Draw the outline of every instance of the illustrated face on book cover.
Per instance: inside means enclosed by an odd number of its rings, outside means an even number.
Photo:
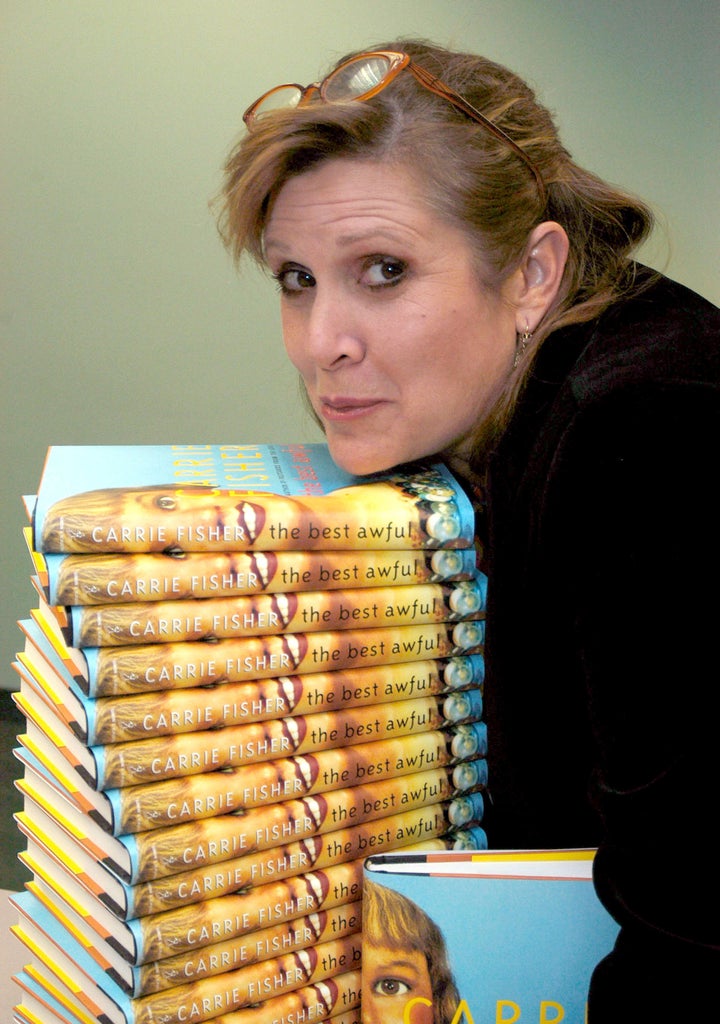
[[[362,1021],[366,1024],[434,1024],[433,1000],[427,960],[424,954],[416,950],[404,950],[372,945],[363,956],[363,968]]]
[[[439,927],[417,904],[400,893],[365,879],[363,893],[362,1024],[450,1024],[456,1013],[460,999],[450,965],[444,937]]]

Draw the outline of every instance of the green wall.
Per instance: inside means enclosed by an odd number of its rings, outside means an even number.
[[[650,200],[669,224],[666,232],[645,259],[719,302],[716,73],[719,9],[715,0],[604,0],[305,0],[301,3],[272,0],[5,0],[0,3],[2,218],[2,359],[0,379],[2,467],[0,687],[17,685],[10,662],[21,641],[15,622],[34,603],[22,539],[21,494],[34,491],[48,444],[306,440],[318,437],[299,401],[296,383],[282,353],[274,287],[250,268],[238,278],[217,238],[207,203],[218,186],[223,158],[240,129],[242,111],[262,90],[285,80],[308,82],[346,50],[411,33],[480,52],[510,65],[534,83],[546,103],[556,112],[566,143],[579,161]]]

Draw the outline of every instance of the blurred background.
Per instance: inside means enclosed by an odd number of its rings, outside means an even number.
[[[1,508],[0,688],[17,686],[10,664],[21,639],[16,623],[34,603],[21,531],[24,519],[20,496],[35,491],[49,444],[196,442],[281,442],[319,439],[299,400],[295,377],[282,352],[275,287],[250,266],[238,276],[217,237],[208,204],[219,185],[223,161],[241,129],[241,112],[260,92],[283,81],[313,82],[345,51],[410,34],[483,53],[523,74],[557,116],[566,145],[579,162],[648,199],[667,226],[643,257],[715,301],[720,301],[717,80],[720,9],[716,0],[666,0],[625,4],[590,0],[338,0],[152,0],[0,0],[2,221]]]

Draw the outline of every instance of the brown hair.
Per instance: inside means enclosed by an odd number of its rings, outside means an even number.
[[[435,1024],[450,1024],[457,1012],[460,996],[455,983],[448,957],[444,938],[437,924],[415,903],[400,893],[365,879],[363,884],[362,913],[363,942],[391,949],[417,952],[425,956],[432,992]]]
[[[480,281],[495,290],[522,260],[531,230],[544,220],[558,221],[569,235],[570,250],[557,300],[536,330],[518,369],[511,375],[494,413],[479,426],[478,439],[494,436],[507,421],[538,346],[554,329],[591,320],[633,286],[634,276],[631,254],[652,230],[653,216],[645,204],[576,165],[561,142],[549,111],[537,101],[533,90],[510,70],[481,56],[451,51],[421,40],[401,40],[372,47],[404,52],[459,93],[512,138],[533,162],[547,187],[546,202],[528,168],[509,145],[417,83],[412,74],[403,72],[388,87],[366,102],[312,103],[265,118],[243,137],[227,160],[218,221],[222,238],[237,262],[245,252],[263,266],[263,236],[274,199],[286,181],[330,158],[351,158],[393,162],[417,169],[431,205],[447,220],[462,227],[476,250]]]

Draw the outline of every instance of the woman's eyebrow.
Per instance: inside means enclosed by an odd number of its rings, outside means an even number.
[[[417,973],[418,967],[417,963],[413,961],[398,958],[388,960],[379,965],[381,970],[385,971],[389,969],[402,968]]]

